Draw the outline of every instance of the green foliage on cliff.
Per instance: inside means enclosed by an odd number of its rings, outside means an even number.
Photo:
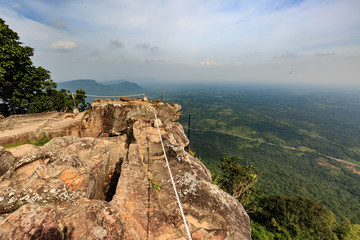
[[[218,185],[227,192],[231,194],[234,198],[239,198],[243,197],[247,190],[248,190],[256,183],[259,178],[259,173],[255,171],[255,168],[251,166],[243,166],[237,163],[238,157],[225,157],[220,159],[219,167],[223,173],[221,177],[217,182]]]
[[[250,217],[252,229],[252,238],[262,240],[269,239],[324,239],[329,240],[334,239],[352,239],[360,236],[356,231],[358,225],[352,225],[348,219],[344,224],[339,224],[336,219],[335,215],[322,204],[314,200],[302,197],[298,197],[275,194],[276,195],[266,195],[260,190],[252,187],[255,183],[255,177],[260,178],[254,167],[248,166],[243,166],[237,163],[238,158],[234,157],[225,157],[220,160],[219,167],[222,171],[222,174],[216,176],[216,182],[220,188],[236,197],[242,203]],[[234,189],[242,189],[242,195],[234,194]]]
[[[1,97],[0,110],[1,114],[7,116],[13,114],[33,113],[51,111],[62,111],[72,108],[73,104],[70,104],[71,97],[66,90],[56,90],[56,83],[51,80],[49,71],[41,67],[35,67],[30,59],[34,54],[34,49],[27,46],[23,46],[17,33],[12,30],[6,25],[4,20],[0,18],[0,99]],[[85,101],[85,96],[77,96],[77,100],[81,108],[86,108]],[[86,93],[82,90],[78,90],[82,93]]]
[[[275,235],[284,236],[280,238],[289,239],[337,239],[337,236],[334,230],[337,225],[335,215],[321,204],[313,200],[302,197],[296,197],[281,195],[273,195],[266,197],[264,197],[259,200],[260,210],[250,215],[251,219],[255,222],[259,223]]]
[[[342,223],[338,222],[333,212],[329,210],[322,204],[314,200],[302,197],[297,197],[282,195],[272,195],[268,196],[264,195],[254,200],[259,208],[254,212],[248,213],[251,219],[252,233],[253,240],[274,239],[324,239],[328,240],[333,239],[354,240],[360,238],[360,229],[358,224],[352,224],[348,219]]]

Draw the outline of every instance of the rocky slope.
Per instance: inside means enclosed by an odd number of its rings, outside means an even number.
[[[140,99],[133,100],[124,98],[123,101],[107,100],[97,100],[93,102],[91,111],[78,114],[49,113],[17,116],[13,116],[0,120],[0,145],[39,138],[44,135],[54,138],[43,147],[25,145],[11,149],[0,148],[0,235],[0,239],[180,239],[188,239],[185,230],[167,169],[157,129],[154,125],[154,114],[150,106],[155,107],[159,120],[161,133],[171,168],[193,239],[235,239],[250,239],[250,225],[248,216],[239,202],[213,184],[208,171],[199,160],[188,154],[184,149],[188,142],[181,125],[176,122],[180,115],[180,105]]]

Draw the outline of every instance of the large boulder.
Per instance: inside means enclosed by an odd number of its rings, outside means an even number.
[[[92,199],[104,199],[104,185],[109,162],[109,142],[101,139],[68,137],[63,137],[54,139],[41,148],[36,153],[25,156],[21,159],[4,174],[0,179],[0,213],[7,213],[15,210],[27,203],[40,202],[45,203],[57,201],[74,201],[80,197],[84,197]]]
[[[178,104],[166,103],[159,101],[146,101],[142,99],[138,99],[138,101],[130,100],[125,101],[105,99],[96,99],[92,104],[92,110],[89,119],[88,124],[95,126],[84,131],[84,135],[94,135],[93,129],[97,129],[99,134],[104,133],[111,136],[123,134],[131,129],[131,125],[136,121],[141,119],[154,121],[154,117],[153,108],[156,109],[157,116],[161,121],[163,123],[175,121],[181,116],[180,110],[181,106]]]
[[[75,204],[57,205],[50,203],[41,204],[39,203],[32,203],[22,206],[17,210],[7,215],[7,218],[0,222],[0,239],[42,239],[46,240],[79,239],[95,240],[104,239],[133,239],[126,231],[125,226],[119,214],[119,210],[109,203],[104,201],[95,200],[91,200],[84,198],[80,198]]]

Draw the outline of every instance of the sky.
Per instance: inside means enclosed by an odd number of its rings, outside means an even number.
[[[35,48],[35,54],[32,58],[34,65],[43,67],[49,70],[54,81],[59,82],[77,79],[94,79],[100,82],[110,80],[152,78],[169,82],[196,82],[288,84],[309,84],[360,87],[360,0],[352,0],[226,0],[74,0],[0,0],[0,16],[12,29],[18,33],[23,44]]]

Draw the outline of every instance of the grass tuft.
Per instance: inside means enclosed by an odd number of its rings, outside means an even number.
[[[2,146],[6,149],[13,148],[23,145],[27,144],[31,144],[37,146],[42,146],[49,142],[51,139],[49,138],[45,135],[43,135],[43,137],[39,139],[34,142],[32,142],[29,140],[22,142],[17,142],[13,144],[8,144]]]
[[[155,181],[155,179],[151,178],[150,181],[151,184],[153,189],[156,191],[160,191],[160,188],[159,183],[158,185]]]

